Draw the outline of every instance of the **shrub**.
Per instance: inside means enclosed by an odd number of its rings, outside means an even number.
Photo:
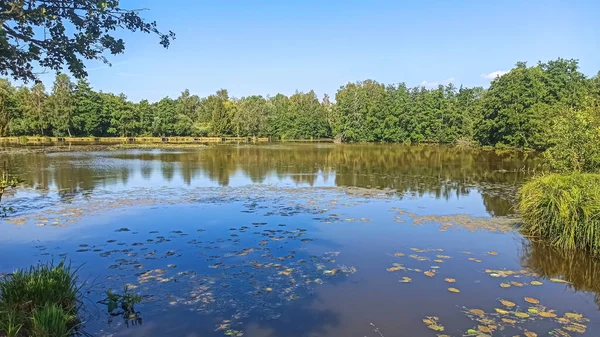
[[[4,334],[8,336],[68,336],[76,324],[77,304],[77,296],[78,292],[76,275],[69,265],[62,262],[56,266],[51,263],[34,266],[26,270],[17,270],[13,274],[0,277],[0,335]]]
[[[591,174],[574,173],[567,175],[552,174],[538,177],[525,184],[519,192],[519,208],[522,219],[522,231],[528,235],[538,237],[548,241],[555,246],[566,249],[582,249],[596,254],[600,254],[600,174]]]
[[[544,153],[544,157],[553,170],[565,172],[573,171],[582,172],[596,172],[600,171],[600,115],[598,109],[589,108],[582,111],[565,110],[553,119],[553,125],[549,133],[549,140],[550,146]]]

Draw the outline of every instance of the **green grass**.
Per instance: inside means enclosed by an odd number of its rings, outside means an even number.
[[[600,174],[592,174],[574,173],[569,175],[551,174],[538,177],[525,184],[519,192],[519,208],[523,222],[522,230],[525,234],[543,239],[549,242],[554,246],[564,249],[578,249],[588,251],[594,254],[600,254]]]
[[[34,266],[26,270],[17,270],[11,275],[3,276],[0,280],[0,336],[14,336],[65,337],[70,336],[73,329],[77,323],[77,296],[79,292],[76,273],[72,270],[70,266],[62,262],[57,265],[51,263]]]

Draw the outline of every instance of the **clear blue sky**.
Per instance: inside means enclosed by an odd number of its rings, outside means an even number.
[[[444,83],[451,79],[457,85],[488,85],[489,81],[481,75],[508,70],[518,61],[526,61],[531,64],[560,57],[579,59],[582,71],[588,75],[595,75],[600,68],[600,0],[562,1],[536,0],[522,1],[317,1],[271,1],[121,0],[123,8],[149,8],[144,17],[157,21],[161,30],[173,30],[178,36],[168,50],[163,49],[154,35],[124,34],[127,43],[125,54],[110,58],[114,64],[110,69],[97,62],[89,65],[90,83],[98,90],[124,93],[134,101],[146,98],[154,101],[166,96],[177,97],[186,87],[194,94],[206,96],[221,88],[227,88],[232,96],[239,97],[252,94],[273,95],[279,92],[286,94],[314,89],[320,96],[326,92],[333,96],[341,84],[370,78],[385,83],[405,82],[410,86]]]

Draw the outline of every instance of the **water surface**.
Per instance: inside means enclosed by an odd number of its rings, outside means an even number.
[[[558,252],[521,236],[512,226],[517,221],[514,204],[517,188],[540,168],[537,157],[519,152],[499,153],[431,146],[302,144],[265,144],[261,145],[222,145],[186,150],[140,150],[4,155],[3,159],[29,186],[3,197],[2,203],[16,211],[3,221],[0,251],[0,270],[6,272],[39,261],[67,259],[77,266],[86,285],[84,315],[88,333],[104,336],[375,336],[534,336],[600,336],[598,260],[583,254]],[[144,297],[136,317],[110,316],[101,301],[107,288],[119,291],[126,287]]]

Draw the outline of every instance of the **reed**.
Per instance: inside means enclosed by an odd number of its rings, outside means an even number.
[[[70,336],[77,323],[77,296],[80,290],[77,286],[77,277],[70,265],[61,262],[57,265],[50,263],[33,266],[25,270],[17,270],[12,274],[3,276],[0,280],[0,336],[38,336],[43,337],[48,336],[65,337]]]
[[[551,174],[538,177],[525,184],[519,192],[519,208],[522,219],[522,231],[527,235],[538,237],[547,241],[554,246],[564,249],[580,249],[596,254],[600,254],[600,174],[571,173],[567,175]]]

